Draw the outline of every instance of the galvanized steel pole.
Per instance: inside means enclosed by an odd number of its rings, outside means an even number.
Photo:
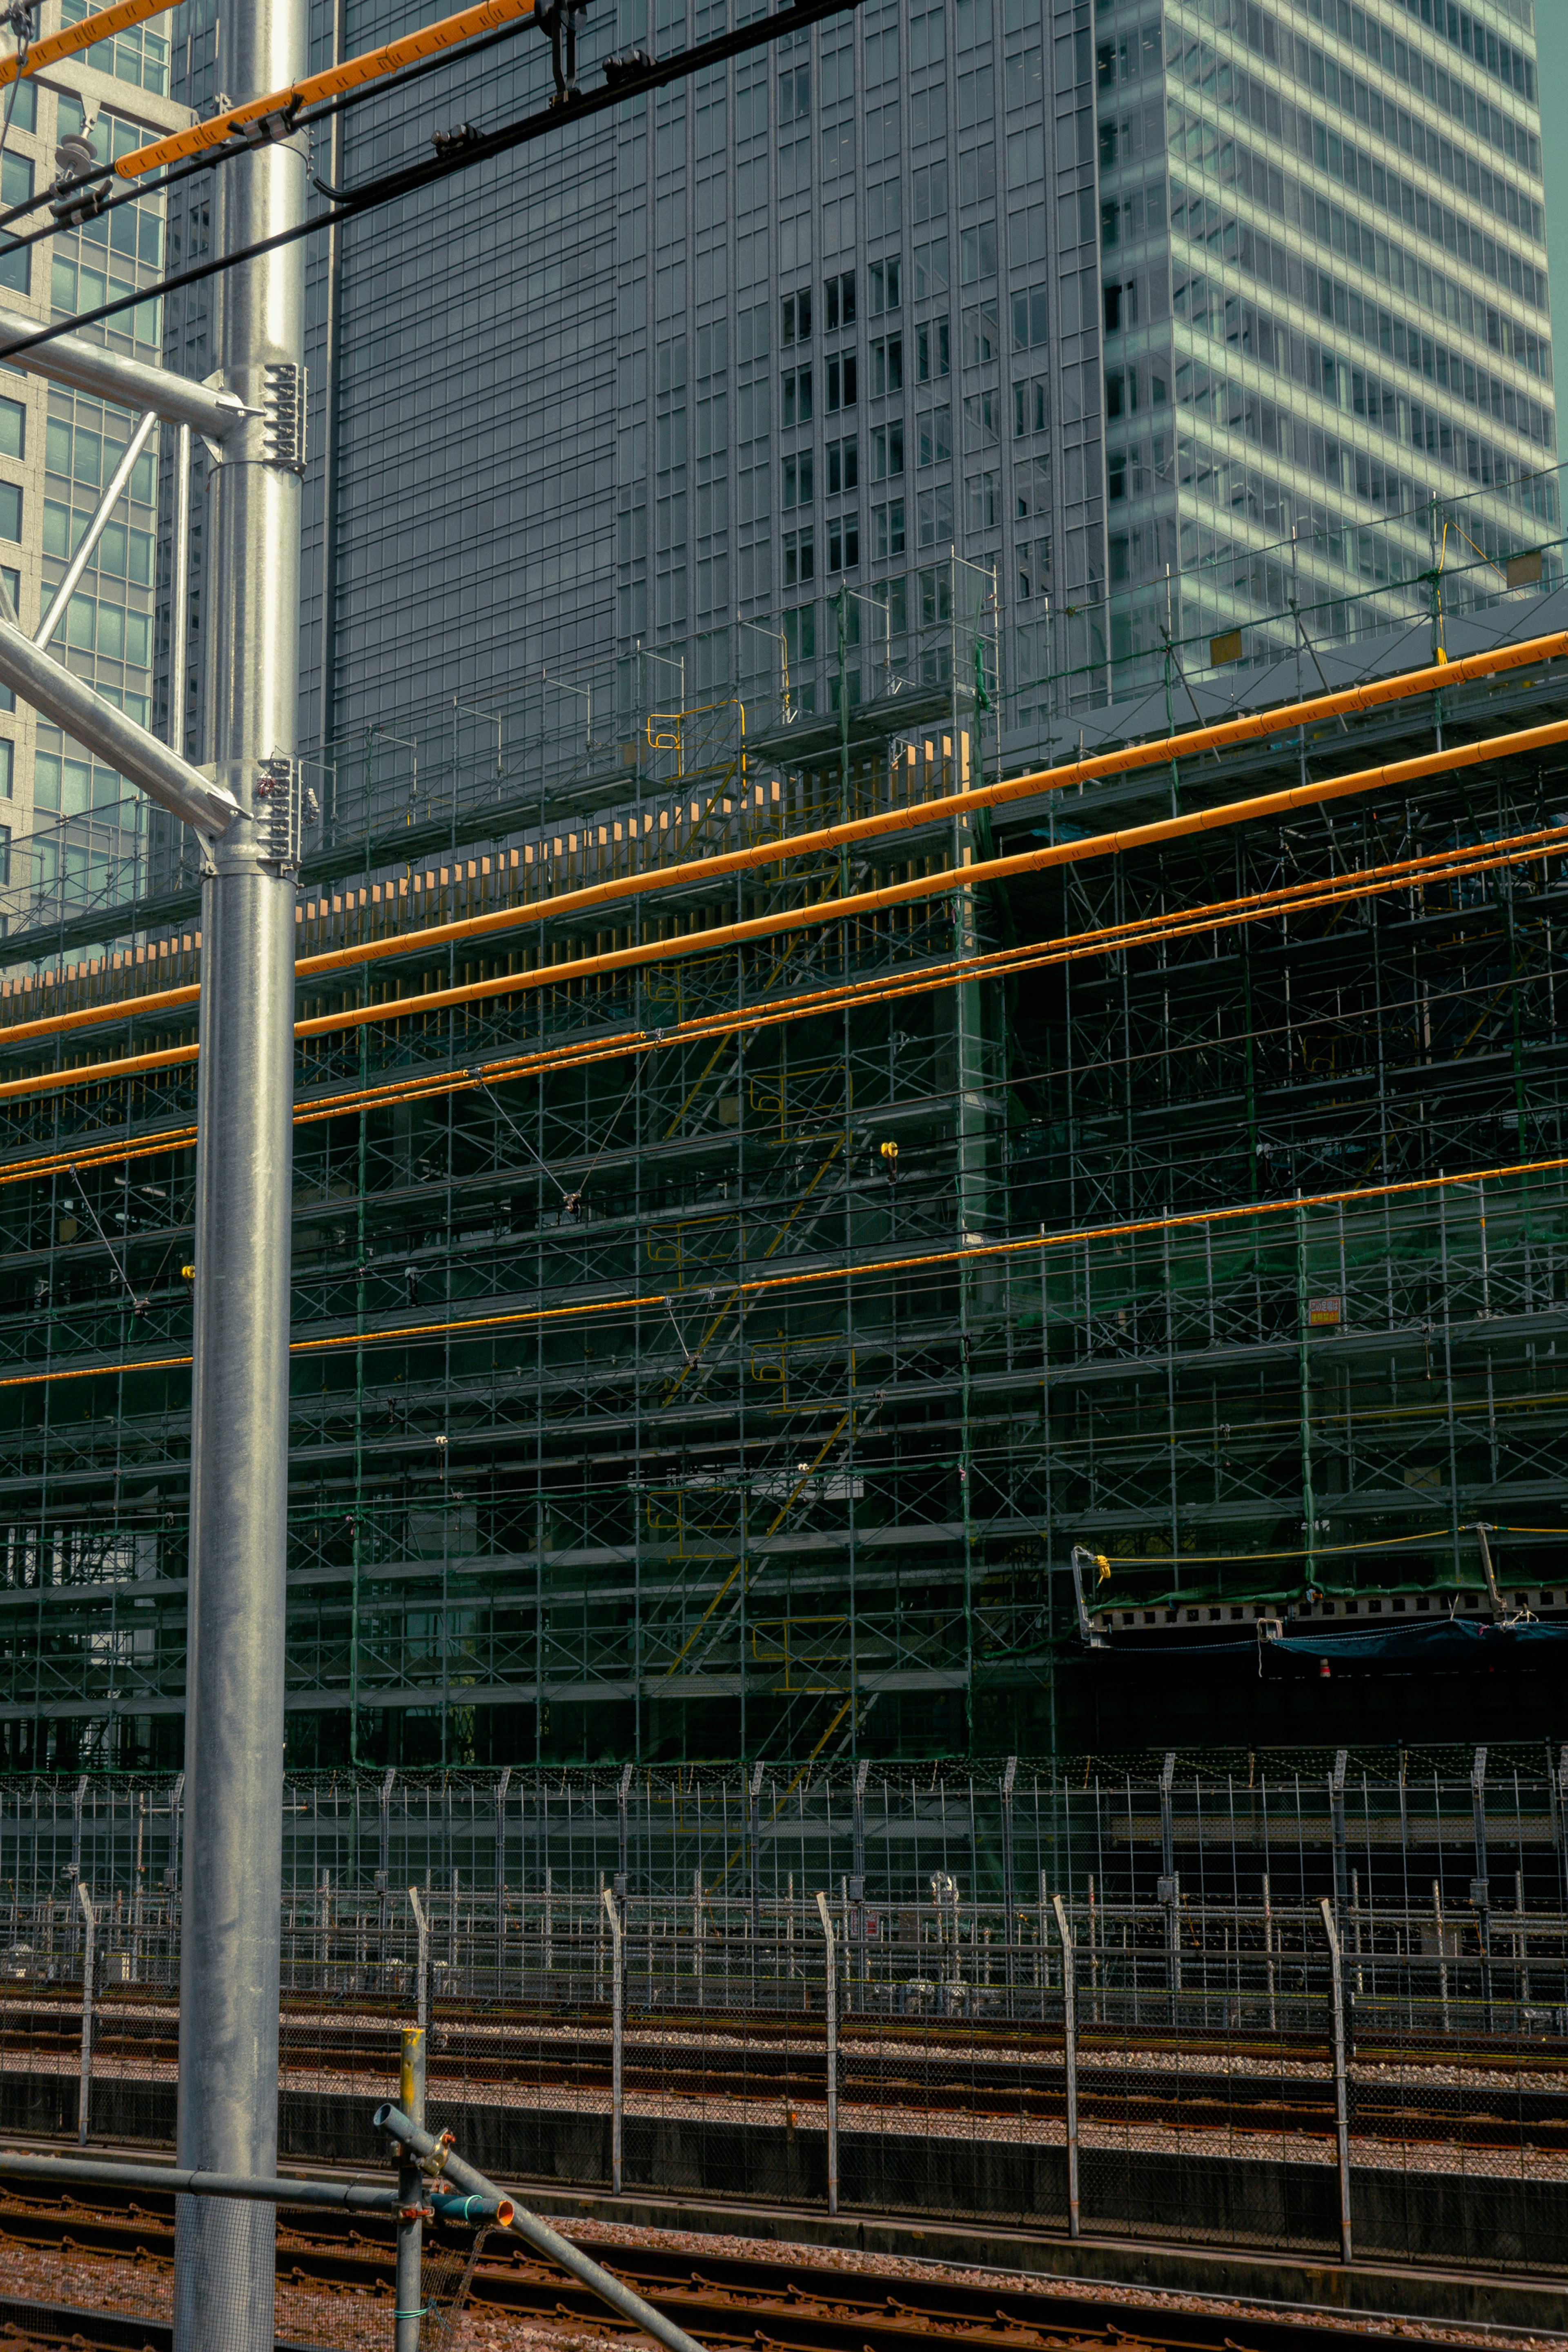
[[[302,436],[303,263],[297,243],[247,262],[226,284],[218,359],[224,389],[244,403],[246,420],[226,438],[208,493],[205,678],[211,770],[246,812],[204,855],[186,1742],[187,1815],[182,1933],[178,2163],[193,2169],[263,2177],[277,2172],[294,934],[291,811],[296,728]],[[174,2352],[273,2352],[274,2216],[270,2208],[183,2196],[177,2209]],[[307,68],[305,0],[226,0],[220,13],[225,85],[236,103],[292,83]],[[288,229],[303,217],[308,170],[302,146],[264,139],[224,169],[224,243],[231,250]]]
[[[1076,1986],[1075,1956],[1071,1927],[1059,1893],[1051,1898],[1062,1951],[1062,1975],[1068,2232],[1075,2241],[1080,2234],[1079,2147],[1078,2105]]]
[[[1331,2006],[1332,2055],[1336,2119],[1336,2145],[1340,2210],[1341,2258],[1348,2265],[1353,2259],[1349,2135],[1345,2026],[1342,1949],[1332,1906],[1327,1897],[1319,1898],[1330,1956],[1330,1987]]]
[[[624,2140],[624,2032],[626,1983],[624,1930],[616,1892],[606,1887],[603,1892],[603,1903],[609,1927],[612,1953],[612,2075],[611,2096],[611,2191],[618,2197],[622,2192]]]
[[[397,2189],[399,2219],[397,2226],[395,2313],[395,2352],[418,2352],[423,2310],[422,2273],[422,2214],[425,2199],[424,2182],[416,2152],[405,2147],[401,2150]],[[426,2031],[422,2024],[403,2029],[400,2081],[400,2107],[412,2122],[424,2126]]]
[[[86,2146],[89,2137],[94,2029],[94,2002],[96,1963],[96,1914],[90,1896],[79,1875],[75,1883],[75,1893],[84,1919],[82,2000],[80,2042],[78,2143]]]

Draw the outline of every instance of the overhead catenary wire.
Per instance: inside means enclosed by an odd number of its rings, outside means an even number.
[[[494,131],[443,139],[435,157],[346,191],[324,211],[270,236],[149,283],[131,293],[51,324],[0,348],[0,359],[8,359],[149,301],[200,282],[442,181],[457,173],[559,131],[564,123],[585,118],[697,74],[729,58],[791,37],[797,28],[853,9],[860,0],[791,0],[793,5],[662,59],[637,66],[624,64],[604,89],[584,92]],[[204,160],[221,161],[246,151],[242,145]]]
[[[56,32],[28,42],[26,48],[0,60],[0,86],[35,75],[47,67],[174,7],[178,0],[116,0],[116,5],[89,16]]]

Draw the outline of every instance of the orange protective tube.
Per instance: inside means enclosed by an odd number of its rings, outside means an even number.
[[[847,1008],[1027,971],[1397,890],[1482,873],[1568,850],[1568,825],[1468,845],[1113,925],[820,989],[792,998],[704,1015],[656,1032],[631,1030],[490,1061],[479,1066],[484,1081],[515,1079],[710,1037],[740,1028],[752,1031]],[[295,1035],[330,1034],[512,992],[565,968],[547,967],[541,972],[517,974],[298,1022]],[[295,1125],[467,1088],[479,1081],[465,1070],[386,1082],[295,1107]],[[189,1064],[197,1049],[187,1046],[155,1055],[82,1066],[0,1086],[0,1097],[115,1081],[122,1073]],[[150,1151],[183,1148],[196,1130],[185,1128],[172,1143],[161,1138],[104,1152],[53,1154],[0,1172],[0,1185],[55,1173],[73,1164],[110,1164]]]
[[[1347,1188],[1219,1209],[1171,1213],[1016,1239],[752,1278],[727,1286],[732,1300],[881,1275],[904,1276],[912,1271],[993,1260],[1098,1242],[1298,1213],[1302,1208],[1347,1206],[1568,1170],[1568,1155],[1545,1160],[1508,1163],[1457,1174],[1405,1180],[1375,1187]],[[673,1307],[691,1295],[676,1290],[449,1319],[426,1324],[394,1326],[290,1342],[289,1356],[302,1357],[530,1328]],[[190,1366],[189,1352],[148,1360],[117,1360],[0,1377],[0,1390]]]
[[[132,180],[181,159],[218,147],[245,127],[392,75],[407,66],[532,14],[535,0],[479,0],[456,15],[317,73],[126,154],[113,165],[116,174]],[[142,0],[126,0],[128,5],[142,5]]]
[[[27,77],[64,58],[77,53],[177,5],[177,0],[117,0],[117,4],[29,45],[25,70]],[[18,60],[15,55],[0,62],[0,87],[17,79]]]
[[[1068,764],[715,856],[633,876],[413,932],[395,933],[296,961],[297,976],[313,976],[532,924],[622,898],[784,863],[789,859],[1089,781],[1292,729],[1317,719],[1432,690],[1437,686],[1568,655],[1568,631],[1394,678]],[[1558,739],[1548,730],[1527,730],[1437,756],[1437,767],[1404,763],[1396,768],[1363,772],[1283,794],[1221,805],[1180,825],[1220,825],[1418,775]],[[147,1012],[174,1009],[196,1003],[200,988],[194,984],[123,1001],[117,1008],[91,1007],[0,1028],[0,1044],[55,1034]],[[1163,836],[1156,827],[1057,845],[1077,856],[1110,854]],[[826,901],[811,919],[827,921],[866,901]],[[965,882],[1004,878],[995,862],[965,870]],[[608,966],[581,961],[551,970],[574,976]],[[689,935],[707,944],[734,938],[733,931]],[[700,952],[685,943],[661,943],[659,953]],[[928,896],[952,885],[931,877]]]

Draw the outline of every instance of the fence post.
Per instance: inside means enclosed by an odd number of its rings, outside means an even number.
[[[92,1902],[79,1876],[75,1882],[75,1891],[85,1922],[79,2103],[79,2144],[85,2146],[89,2137],[94,2012],[96,1916]]]
[[[1080,2215],[1077,2084],[1076,1986],[1073,1940],[1063,1901],[1058,1893],[1051,1898],[1062,1949],[1062,1969],[1068,2220],[1069,2237],[1076,2240],[1080,2235]]]
[[[837,1982],[836,1945],[826,1894],[819,1889],[816,1898],[826,1946],[825,1987],[827,2208],[830,2216],[837,2216],[838,2206],[837,2064]]]
[[[622,2191],[624,2103],[623,2091],[625,1979],[623,1927],[615,1891],[605,1888],[602,1896],[611,1940],[612,2048],[611,2169],[613,2193],[618,2196]]]
[[[411,1885],[408,1892],[417,1933],[416,1981],[416,2022],[422,2029],[428,2025],[428,1990],[429,1937],[427,1917],[416,1888]]]
[[[1348,2264],[1352,2260],[1344,2009],[1341,1948],[1331,1902],[1325,1895],[1320,1901],[1330,1953],[1332,2011],[1337,2150],[1341,2212],[1340,2228],[1342,2260]]]
[[[395,2311],[395,2352],[417,2352],[423,2308],[422,2273],[422,2216],[426,2186],[413,2149],[400,2149]],[[401,2040],[400,2105],[410,2121],[422,2126],[425,2121],[426,2032],[421,2025],[403,2028]]]
[[[495,1886],[495,1998],[498,2003],[504,1998],[507,1934],[506,1902],[505,1804],[512,1767],[503,1767],[497,1787],[495,1837],[496,1849]]]

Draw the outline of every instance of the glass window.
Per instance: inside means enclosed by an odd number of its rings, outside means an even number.
[[[828,525],[828,571],[833,573],[857,567],[859,562],[858,520],[854,514],[832,520]]]
[[[874,555],[879,561],[904,552],[906,535],[904,499],[899,499],[871,508]]]
[[[787,588],[810,583],[815,578],[815,532],[809,528],[799,531],[785,533],[783,538],[784,585]]]
[[[858,488],[858,439],[854,435],[826,444],[826,494],[831,498]]]
[[[781,299],[781,342],[786,346],[810,340],[812,330],[812,291],[807,288]]]
[[[826,409],[830,414],[858,404],[858,363],[856,352],[849,350],[827,356],[826,363]]]
[[[950,322],[945,317],[921,325],[915,331],[916,366],[916,380],[922,383],[936,381],[948,375],[951,370]]]
[[[901,259],[896,257],[871,263],[868,270],[869,290],[869,315],[874,317],[900,309],[901,299]]]
[[[826,331],[832,332],[853,326],[856,321],[856,272],[852,269],[828,278],[825,282],[824,326]]]
[[[873,397],[901,391],[903,383],[902,339],[900,334],[873,341],[870,346],[871,391]]]
[[[782,382],[781,425],[786,428],[809,423],[813,415],[813,379],[811,367],[807,366],[784,372]]]

